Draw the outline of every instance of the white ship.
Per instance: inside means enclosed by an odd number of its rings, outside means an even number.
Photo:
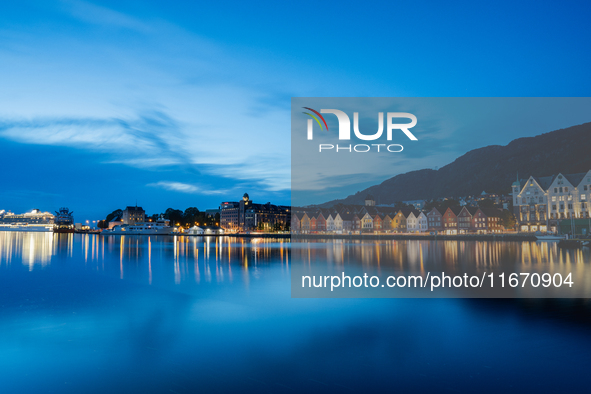
[[[100,233],[103,235],[169,235],[177,229],[170,226],[170,221],[161,217],[155,222],[143,222],[132,224],[124,224],[115,226],[111,229],[104,230]]]
[[[38,209],[31,210],[33,211],[22,214],[15,214],[11,212],[5,212],[4,210],[0,210],[0,231],[16,231],[39,232],[52,232],[53,230],[55,216],[48,212],[42,212]]]

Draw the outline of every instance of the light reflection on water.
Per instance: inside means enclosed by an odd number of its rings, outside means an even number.
[[[355,242],[311,243],[302,248],[282,239],[246,239],[223,237],[155,237],[28,233],[0,233],[0,380],[2,393],[207,392],[282,392],[381,391],[525,392],[529,391],[578,392],[588,387],[584,378],[591,363],[591,339],[586,325],[570,322],[570,317],[512,304],[494,304],[490,301],[365,299],[290,299],[290,270],[292,265],[320,261],[338,265],[354,264],[375,269],[428,266],[432,262],[447,265],[476,264],[483,267],[505,264],[589,265],[589,250],[559,251],[554,244],[526,243],[378,241],[361,244]]]
[[[30,271],[36,268],[42,268],[65,258],[82,260],[85,266],[101,271],[113,271],[112,263],[113,257],[117,256],[119,274],[120,280],[133,271],[133,278],[145,276],[150,284],[153,279],[153,269],[172,269],[174,274],[174,283],[179,284],[188,280],[198,283],[202,280],[222,282],[226,280],[231,281],[235,273],[272,262],[288,272],[289,260],[288,239],[265,239],[261,238],[247,239],[240,238],[203,236],[195,237],[173,236],[102,236],[95,234],[63,234],[20,232],[0,232],[0,264],[11,265],[14,261],[27,265]],[[154,264],[165,264],[165,267],[154,266]]]
[[[111,261],[114,255],[118,255],[120,279],[125,278],[126,264],[146,262],[147,279],[152,282],[152,260],[173,261],[174,280],[177,284],[188,279],[197,282],[214,278],[218,281],[231,280],[233,275],[232,266],[239,266],[244,269],[274,262],[288,270],[291,250],[290,240],[257,238],[158,236],[112,236],[14,232],[0,232],[0,263],[8,265],[17,260],[28,266],[31,271],[37,266],[41,268],[51,264],[52,259],[83,257],[84,263],[101,271],[105,271],[105,261]],[[569,269],[586,269],[585,263],[591,263],[591,253],[588,247],[576,249],[560,249],[555,242],[440,241],[395,240],[387,241],[353,241],[333,240],[327,242],[313,241],[295,244],[294,256],[304,264],[319,261],[334,265],[355,264],[364,267],[401,269],[424,270],[426,265],[450,268],[466,265],[483,269],[505,266],[520,267],[524,269],[538,265],[562,267]],[[75,243],[78,250],[74,251]]]
[[[494,241],[428,241],[420,240],[356,241],[331,240],[327,242],[312,240],[308,242],[294,242],[294,256],[305,262],[324,261],[334,265],[357,264],[379,268],[384,267],[418,270],[428,263],[431,265],[451,268],[464,264],[485,269],[493,267],[508,266],[528,267],[536,264],[553,265],[573,265],[591,262],[590,248],[568,249],[558,248],[557,242],[516,242]]]
[[[292,284],[294,291],[293,295],[299,297],[418,297],[522,297],[526,298],[561,297],[591,298],[591,254],[589,248],[569,249],[559,248],[557,242],[537,242],[418,240],[311,240],[293,239],[291,246],[292,261],[301,261],[303,265],[294,267]],[[384,287],[338,288],[333,291],[330,287],[302,288],[300,278],[307,276],[318,278],[325,278],[335,275],[339,277],[345,274],[352,276],[377,275],[383,283],[389,275],[418,275],[426,281],[435,275],[440,277],[444,273],[448,276],[469,276],[486,277],[486,289],[445,288],[433,293],[428,286],[423,290]],[[547,281],[556,276],[557,287],[544,284],[530,285],[544,274]],[[523,279],[518,286],[509,286],[508,278],[512,273]],[[505,276],[505,283],[501,286],[500,274]],[[572,284],[560,285],[562,280]],[[493,276],[495,285],[490,288]],[[524,274],[535,274],[535,278]]]

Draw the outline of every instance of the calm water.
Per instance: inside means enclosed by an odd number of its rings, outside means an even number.
[[[294,264],[307,264],[301,256],[293,262],[289,240],[246,240],[230,238],[145,237],[17,233],[0,232],[0,385],[2,393],[49,393],[160,392],[164,393],[267,392],[533,392],[590,392],[586,376],[591,364],[590,314],[585,302],[564,300],[544,301],[513,300],[411,299],[291,299],[290,272]],[[487,264],[514,262],[518,264],[570,264],[584,270],[590,263],[588,250],[564,252],[549,244],[505,244],[461,242],[424,243],[378,241],[366,243],[313,243],[309,255],[336,264],[349,264],[384,269],[403,260],[408,264],[439,260],[441,264],[457,264],[467,259]]]

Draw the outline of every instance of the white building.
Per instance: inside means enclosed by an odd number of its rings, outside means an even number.
[[[417,218],[418,222],[418,228],[420,233],[425,232],[428,230],[428,222],[427,217],[424,212],[421,212]]]
[[[412,233],[419,232],[419,222],[417,217],[416,217],[414,212],[411,212],[408,216],[406,220],[406,231]]]
[[[576,218],[589,218],[589,201],[591,197],[591,170],[586,173],[572,174],[559,174],[547,177],[536,177],[530,176],[526,181],[518,180],[512,184],[514,213],[516,217],[521,231],[556,231],[559,220]]]
[[[335,231],[335,217],[334,219],[335,214],[334,213],[330,213],[326,219],[326,230],[329,231]]]

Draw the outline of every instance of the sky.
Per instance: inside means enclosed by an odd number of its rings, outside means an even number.
[[[230,2],[136,1],[67,1],[24,1],[3,3],[0,21],[0,209],[22,212],[35,208],[51,211],[65,205],[75,212],[76,221],[102,219],[113,210],[138,203],[149,213],[161,213],[167,208],[217,208],[222,201],[237,201],[246,191],[255,202],[290,204],[290,103],[292,97],[495,97],[589,96],[591,52],[587,21],[591,6],[584,2],[501,2],[478,4],[471,2],[375,2],[367,3],[301,2]],[[425,167],[440,166],[469,150],[490,144],[506,144],[516,136],[508,132],[478,137],[466,135],[447,149],[446,156],[424,161]],[[540,134],[535,129],[523,133]]]

